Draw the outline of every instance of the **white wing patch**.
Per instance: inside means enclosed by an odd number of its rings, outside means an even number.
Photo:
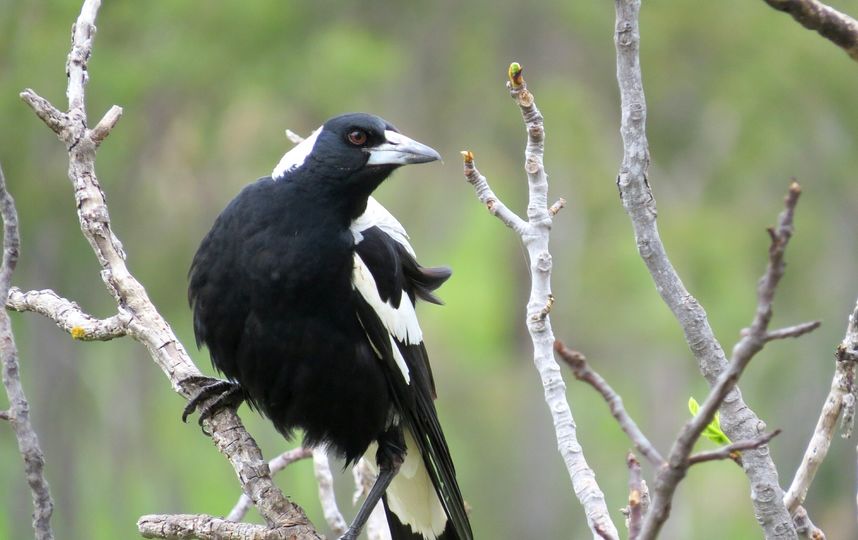
[[[317,138],[323,127],[319,127],[311,135],[295,146],[284,155],[274,169],[271,174],[272,179],[277,180],[281,179],[285,174],[302,166],[315,144]]]
[[[359,255],[355,252],[352,280],[352,286],[370,306],[391,335],[391,342],[394,359],[401,370],[406,381],[410,384],[410,374],[407,366],[393,338],[406,344],[415,345],[422,342],[422,334],[413,304],[407,294],[402,294],[399,307],[395,308],[388,302],[381,299],[375,280],[369,269]]]
[[[373,197],[369,197],[366,209],[364,213],[352,222],[350,229],[354,237],[356,244],[361,242],[363,239],[361,232],[374,226],[376,226],[404,247],[411,256],[416,258],[416,254],[409,242],[409,238],[404,228],[398,220]]]

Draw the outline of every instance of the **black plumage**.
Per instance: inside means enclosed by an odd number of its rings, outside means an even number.
[[[284,157],[272,174],[249,185],[224,209],[201,244],[190,268],[189,300],[192,306],[197,343],[208,346],[214,366],[239,386],[243,398],[260,411],[288,438],[296,428],[303,430],[306,444],[327,446],[350,463],[359,459],[374,442],[379,447],[375,457],[385,483],[393,481],[384,499],[394,538],[473,538],[451,459],[434,407],[434,381],[413,307],[417,298],[439,303],[433,292],[451,275],[448,268],[424,268],[418,264],[401,225],[369,195],[397,166],[439,159],[435,151],[402,135],[382,118],[352,113],[331,119]],[[443,510],[407,508],[409,478],[428,478]],[[362,510],[346,537],[360,533]],[[425,468],[425,474],[415,469],[409,456]],[[402,465],[402,475],[392,479]]]

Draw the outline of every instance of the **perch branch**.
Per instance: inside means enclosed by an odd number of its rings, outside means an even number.
[[[93,131],[88,128],[85,100],[85,87],[88,80],[87,64],[92,52],[96,15],[101,4],[100,0],[85,0],[78,18],[72,30],[72,46],[67,63],[69,111],[61,114],[54,106],[31,90],[24,91],[21,96],[66,145],[69,153],[69,177],[73,185],[82,232],[92,247],[101,267],[101,276],[106,286],[128,318],[127,334],[146,347],[154,361],[168,377],[175,391],[187,399],[198,390],[197,385],[183,381],[198,380],[202,374],[192,361],[168,324],[155,308],[141,284],[131,275],[125,263],[126,255],[119,240],[113,233],[104,196],[95,172],[96,149],[119,119],[119,109],[113,107]],[[205,421],[205,427],[219,451],[226,456],[235,470],[244,491],[252,499],[271,530],[267,534],[299,539],[320,539],[301,509],[287,501],[282,492],[273,482],[259,448],[244,428],[235,411],[226,407]],[[195,535],[202,539],[217,525],[219,538],[238,538],[235,527],[242,524],[220,525],[225,520],[215,521],[197,518],[181,522],[192,527],[183,531],[184,538]],[[154,536],[159,531],[166,533],[175,522],[167,518],[160,522],[152,515],[140,520],[140,530]]]
[[[312,449],[304,447],[299,447],[283,452],[268,463],[271,477],[296,461],[312,457],[313,453]],[[225,519],[228,521],[238,522],[242,521],[244,517],[253,505],[252,501],[246,494],[242,494],[237,502]]]
[[[697,300],[688,292],[668,258],[658,232],[655,201],[647,176],[649,152],[645,129],[646,105],[642,82],[639,51],[640,39],[639,18],[640,0],[615,0],[616,12],[615,41],[617,56],[617,76],[621,99],[621,133],[623,141],[624,155],[617,182],[623,205],[633,224],[638,251],[653,279],[657,290],[682,327],[687,342],[709,384],[715,386],[726,373],[726,355],[713,333],[704,310]],[[796,539],[794,525],[783,503],[776,467],[767,451],[747,453],[744,469],[750,480],[753,506],[767,538]],[[721,406],[721,416],[725,431],[732,440],[752,439],[763,431],[765,425],[743,400],[737,387]],[[705,418],[695,419],[695,424],[682,444],[688,450],[716,410],[710,402]],[[669,505],[655,508],[660,490],[656,485],[652,507],[646,519],[652,523],[659,511],[667,511]],[[684,459],[674,461],[670,458],[671,464],[681,464]]]
[[[7,309],[22,312],[26,311],[38,313],[55,322],[57,326],[68,333],[76,340],[89,341],[105,341],[127,335],[127,328],[131,318],[127,312],[122,311],[118,314],[102,320],[94,317],[82,311],[78,305],[58,295],[50,289],[24,292],[13,286],[9,291],[6,304]]]
[[[817,0],[764,0],[768,5],[775,9],[789,14],[799,23],[806,28],[817,32],[822,36],[841,48],[854,60],[858,61],[858,21]]]
[[[854,395],[855,389],[856,361],[858,363],[858,301],[849,317],[845,337],[837,348],[835,356],[835,372],[829,393],[825,401],[813,434],[794,478],[784,497],[784,501],[788,509],[793,512],[803,503],[811,484],[820,465],[826,456],[835,432],[837,421],[849,401],[848,396]]]
[[[273,529],[262,525],[245,523],[237,523],[213,516],[199,515],[171,514],[173,515],[152,515],[142,516],[137,522],[138,530],[144,538],[155,538],[175,540],[191,538],[196,538],[200,540],[218,540],[229,539],[252,540],[292,540],[298,537],[284,527]]]
[[[609,515],[604,495],[596,482],[595,474],[586,461],[577,438],[576,426],[565,393],[566,387],[553,354],[554,339],[549,313],[553,300],[550,283],[552,260],[548,247],[552,218],[548,203],[548,178],[543,166],[544,140],[543,118],[523,78],[520,65],[514,62],[510,66],[507,86],[511,96],[520,108],[527,134],[524,166],[528,181],[529,201],[526,222],[504,205],[491,189],[486,179],[476,168],[473,152],[463,151],[465,177],[473,186],[479,200],[486,205],[490,212],[518,234],[527,250],[530,263],[531,288],[527,309],[526,319],[534,350],[534,364],[540,375],[544,390],[545,401],[553,418],[558,447],[571,479],[575,493],[584,508],[588,524],[595,538],[618,539],[618,532]]]
[[[52,540],[54,537],[50,521],[53,510],[53,502],[47,480],[44,472],[45,460],[38,438],[29,418],[29,404],[21,382],[17,349],[14,341],[9,314],[4,310],[0,310],[0,360],[2,360],[2,378],[10,405],[4,419],[9,420],[17,440],[19,451],[23,459],[25,476],[30,488],[34,507],[32,523],[36,540]],[[6,186],[5,177],[0,166],[0,213],[3,223],[3,256],[0,271],[0,299],[9,293],[12,274],[17,264],[20,242],[18,227],[18,219],[14,201]]]
[[[592,369],[586,361],[584,355],[579,352],[567,348],[559,339],[555,344],[555,352],[570,366],[576,379],[580,380],[589,384],[602,396],[609,406],[612,414],[638,451],[656,468],[666,466],[666,461],[643,433],[625,409],[621,398],[607,382],[604,378]]]

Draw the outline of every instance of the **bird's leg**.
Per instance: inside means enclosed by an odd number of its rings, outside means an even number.
[[[404,460],[406,451],[402,431],[398,428],[393,428],[378,439],[378,450],[376,458],[379,466],[379,473],[375,482],[347,531],[339,540],[357,540],[372,512],[385,493],[389,485],[398,472]]]
[[[184,379],[181,383],[197,385],[198,390],[189,400],[182,413],[182,419],[185,423],[190,415],[199,408],[199,423],[202,427],[202,422],[223,407],[236,407],[244,401],[244,395],[240,386],[235,382],[203,376],[195,376]],[[201,405],[204,401],[214,398],[207,404]]]

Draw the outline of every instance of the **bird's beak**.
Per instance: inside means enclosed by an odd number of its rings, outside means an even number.
[[[395,131],[385,130],[385,142],[381,144],[366,150],[370,155],[366,165],[402,165],[424,163],[442,159],[437,151],[430,147],[409,138]]]

